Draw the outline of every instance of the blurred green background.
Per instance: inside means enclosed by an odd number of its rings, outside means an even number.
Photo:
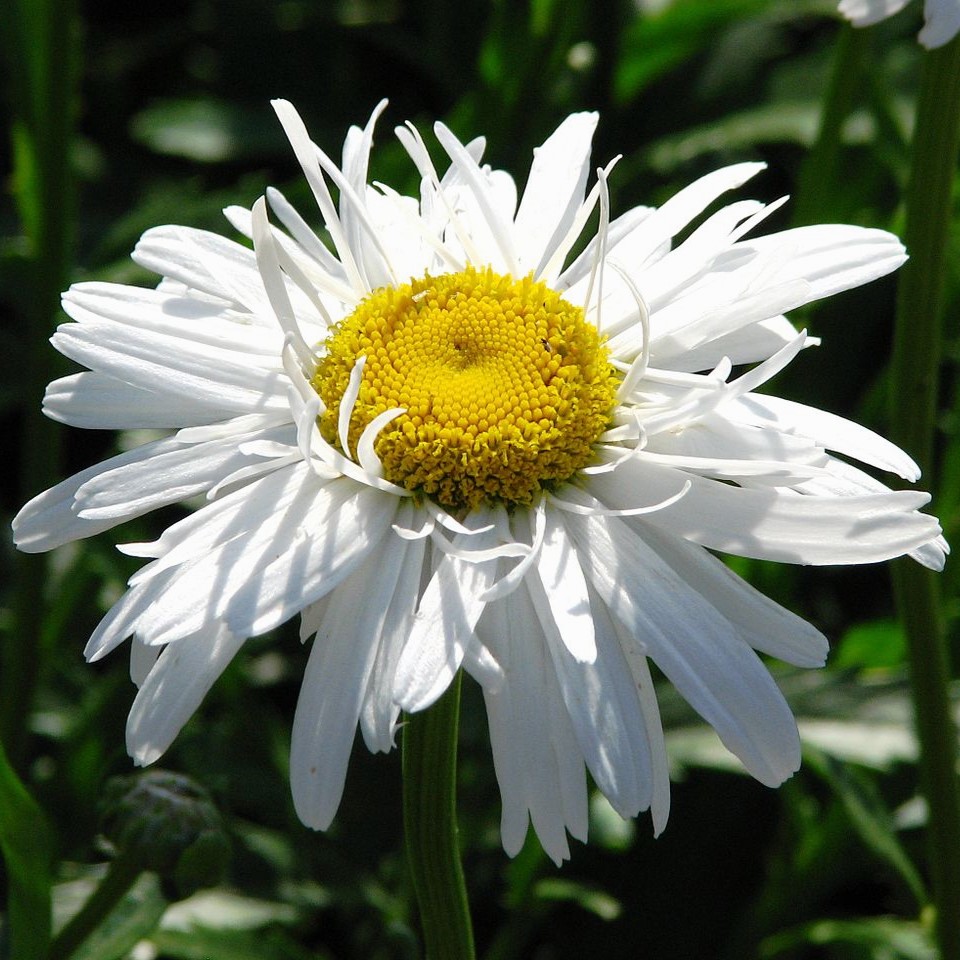
[[[268,100],[279,95],[295,102],[317,143],[337,157],[348,125],[364,123],[381,96],[390,98],[372,159],[371,176],[412,192],[418,181],[391,128],[409,118],[426,136],[440,118],[462,136],[487,135],[486,160],[524,179],[532,151],[571,110],[600,110],[595,165],[624,155],[610,182],[614,215],[637,203],[658,204],[692,179],[725,163],[761,158],[769,168],[741,194],[767,200],[794,195],[766,229],[802,222],[847,222],[898,230],[919,61],[919,5],[866,33],[842,26],[832,0],[498,0],[342,0],[338,2],[207,0],[138,4],[92,0],[76,11],[76,138],[68,152],[76,183],[62,195],[67,279],[155,283],[127,258],[141,232],[155,223],[182,223],[232,234],[220,211],[227,204],[251,205],[268,185],[280,186],[305,214],[313,205]],[[933,958],[919,914],[926,879],[902,632],[894,620],[886,568],[797,569],[737,560],[738,572],[825,631],[835,646],[827,670],[807,674],[774,668],[798,715],[808,749],[803,771],[776,792],[749,780],[667,686],[660,693],[675,779],[670,824],[656,841],[647,816],[625,824],[595,797],[590,842],[557,871],[532,837],[515,861],[498,845],[499,802],[480,695],[471,681],[464,687],[459,798],[465,867],[481,957],[551,960],[582,958]],[[286,750],[305,654],[289,627],[249,643],[160,764],[196,778],[211,793],[224,818],[232,855],[221,884],[187,899],[149,874],[80,957],[207,960],[418,957],[420,944],[402,852],[399,754],[371,757],[358,741],[339,814],[328,834],[315,834],[298,823],[289,797]],[[19,571],[9,537],[1,538],[5,704],[11,757],[53,828],[57,916],[67,915],[92,888],[106,861],[98,805],[110,777],[131,772],[122,730],[133,693],[123,652],[89,667],[80,654],[86,639],[136,567],[113,543],[155,538],[179,507],[60,551]],[[110,454],[119,440],[113,435],[36,425],[44,381],[68,371],[45,341],[59,317],[37,314],[29,223],[10,174],[0,208],[0,335],[4,518],[42,487]],[[824,344],[799,358],[773,389],[884,430],[895,277],[794,313]],[[956,540],[960,478],[957,380],[958,258],[952,255],[937,474],[924,480],[948,534]],[[30,93],[17,72],[31,57],[8,33],[7,116],[22,119]],[[820,138],[822,106],[831,93],[845,105],[838,139]],[[55,125],[61,105],[37,95],[33,121]],[[3,124],[3,162],[14,156],[19,128]],[[958,573],[948,565],[944,595],[955,599]],[[956,599],[944,611],[956,637]]]

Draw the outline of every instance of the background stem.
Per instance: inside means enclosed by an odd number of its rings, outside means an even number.
[[[18,307],[23,437],[19,474],[21,503],[59,480],[59,427],[42,415],[40,403],[45,387],[59,368],[59,358],[48,342],[68,275],[75,225],[71,155],[78,81],[79,23],[76,0],[15,0],[5,9],[3,29],[14,111],[12,130],[14,170],[13,185],[26,246]],[[38,677],[42,671],[42,613],[47,564],[44,556],[16,554],[12,588],[13,625],[0,647],[0,731],[13,767],[22,771],[26,756],[27,723]]]
[[[960,137],[960,39],[923,56],[904,238],[911,257],[900,273],[891,390],[894,438],[917,459],[928,478],[934,476],[934,443],[942,337],[941,323],[946,265],[945,257],[952,206],[952,188]],[[941,611],[940,586],[937,575],[904,558],[892,566],[897,600],[908,643],[913,696],[921,754],[921,775],[929,809],[927,834],[933,892],[937,910],[936,930],[943,959],[960,959],[960,794],[956,777],[957,733],[949,698],[950,670]]]

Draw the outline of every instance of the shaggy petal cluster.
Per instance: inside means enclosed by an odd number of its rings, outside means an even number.
[[[919,42],[928,49],[935,49],[948,43],[960,30],[960,0],[925,0],[924,5],[925,24],[919,35]],[[841,0],[838,11],[857,27],[872,25],[902,10],[910,0]]]
[[[337,811],[357,726],[372,752],[393,748],[400,712],[426,709],[462,668],[482,686],[502,804],[502,845],[515,855],[531,822],[546,851],[559,863],[587,833],[588,774],[624,818],[649,809],[657,833],[669,816],[668,764],[650,664],[654,663],[759,781],[776,786],[798,768],[801,752],[794,718],[757,652],[808,668],[822,665],[828,646],[822,634],[739,579],[712,551],[801,564],[871,563],[906,554],[937,570],[947,550],[924,493],[889,490],[851,460],[915,481],[919,470],[903,452],[867,429],[814,408],[756,391],[812,342],[783,316],[787,311],[889,273],[906,259],[897,238],[878,230],[828,224],[757,236],[757,227],[781,202],[717,201],[758,173],[762,165],[745,162],[709,173],[658,208],[637,207],[611,220],[606,185],[614,163],[590,176],[595,113],[570,115],[537,151],[522,193],[509,174],[482,164],[483,139],[462,143],[441,123],[434,132],[450,163],[439,171],[414,126],[395,131],[422,178],[418,197],[367,181],[375,120],[349,131],[339,165],[313,143],[292,105],[274,105],[315,198],[324,237],[274,189],[250,209],[228,208],[225,216],[253,246],[185,226],[162,226],[144,234],[133,259],[162,278],[155,290],[92,281],[71,287],[53,346],[86,369],[49,384],[43,405],[47,415],[70,426],[99,429],[167,428],[169,434],[83,471],[27,503],[13,524],[20,549],[41,552],[175,502],[205,496],[205,503],[150,543],[127,543],[119,549],[148,560],[94,632],[85,654],[95,661],[132,636],[131,673],[139,689],[128,719],[127,746],[138,764],[160,757],[244,642],[299,614],[301,637],[312,645],[293,726],[290,768],[294,803],[303,823],[323,830]],[[376,400],[393,362],[394,301],[403,301],[404,344],[421,349],[408,327],[422,307],[441,331],[458,291],[433,294],[429,277],[455,287],[461,274],[473,284],[464,314],[499,346],[485,363],[517,349],[510,324],[536,323],[521,355],[525,401],[498,387],[480,422],[430,423],[437,410],[428,389],[417,412]],[[515,423],[513,460],[540,471],[539,443],[577,419],[578,394],[540,394],[560,376],[599,383],[586,432],[593,454],[565,477],[545,473],[511,501],[502,482],[464,508],[448,508],[403,473],[457,441],[459,468],[475,488],[502,466],[493,416]],[[451,322],[451,343],[433,380],[450,395],[478,348],[468,328]],[[414,439],[387,474],[377,447],[392,423]],[[328,343],[336,352],[342,394],[334,411],[323,372]],[[563,328],[584,340],[584,323],[596,329],[588,361],[576,359]],[[600,226],[576,257],[572,251],[597,210]]]

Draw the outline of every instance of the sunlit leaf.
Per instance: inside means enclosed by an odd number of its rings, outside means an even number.
[[[238,104],[210,99],[197,100],[167,100],[156,103],[140,112],[131,122],[131,131],[134,137],[158,153],[183,157],[198,162],[219,163],[230,160],[247,159],[273,153],[281,141],[277,126],[262,103],[250,109]]]
[[[535,895],[543,900],[565,901],[575,903],[584,910],[591,913],[604,920],[614,920],[621,914],[622,906],[616,899],[604,892],[577,881],[552,877],[539,880],[535,886]]]
[[[843,805],[852,825],[863,843],[877,856],[897,872],[920,905],[927,903],[928,895],[919,873],[902,846],[896,833],[893,817],[873,784],[853,768],[808,747],[804,758],[808,765],[827,781]]]
[[[891,619],[884,619],[856,625],[846,632],[840,641],[833,665],[839,668],[893,668],[903,664],[906,654],[906,644],[902,625]]]
[[[786,931],[769,938],[761,945],[761,957],[765,960],[776,957],[798,946],[809,945],[821,946],[835,944],[843,944],[861,948],[861,952],[854,954],[867,960],[936,960],[938,953],[926,928],[919,923],[888,917],[879,917],[845,921],[835,920],[822,920]]]

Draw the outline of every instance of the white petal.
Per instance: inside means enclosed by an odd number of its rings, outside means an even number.
[[[649,651],[649,655],[688,702],[714,727],[726,747],[739,757],[751,774],[766,785],[777,786],[800,766],[800,745],[795,723],[784,698],[762,663],[729,623],[688,584],[621,520],[603,517],[573,518],[568,526],[577,544],[586,573],[611,613]]]
[[[84,484],[109,471],[142,462],[177,449],[179,445],[174,439],[168,438],[142,445],[80,472],[35,497],[22,508],[12,522],[15,543],[19,549],[29,553],[43,552],[76,539],[92,536],[113,527],[124,518],[85,519],[76,515],[74,503],[77,492]]]
[[[222,412],[220,420],[236,414],[287,410],[287,379],[280,366],[280,356],[276,357],[274,369],[264,368],[232,349],[199,343],[142,329],[125,328],[107,321],[61,324],[51,341],[60,352],[90,369],[148,390],[157,382],[163,382],[165,392],[194,397],[202,404],[216,405]]]
[[[368,559],[331,595],[320,629],[314,640],[301,688],[292,733],[290,764],[291,784],[295,806],[301,821],[315,829],[327,829],[339,806],[362,704],[377,655],[384,623],[389,612],[407,544],[398,537],[387,537],[383,550]]]
[[[662,206],[656,209],[618,243],[608,248],[608,254],[618,260],[629,270],[637,269],[651,256],[661,251],[665,253],[672,238],[693,219],[725,192],[738,187],[764,169],[765,165],[761,163],[741,163],[717,170],[699,179],[673,196]]]
[[[597,654],[593,623],[586,582],[575,552],[559,518],[548,508],[546,515],[546,531],[537,562],[537,570],[552,617],[563,643],[572,657],[579,662],[593,663]]]
[[[271,313],[258,274],[253,253],[250,249],[214,233],[178,225],[167,225],[149,229],[141,238],[132,256],[137,263],[154,273],[177,280],[190,290],[196,290],[242,309],[253,317],[262,317],[260,323],[266,326]]]
[[[172,581],[175,571],[168,570],[149,581],[132,586],[111,608],[102,619],[84,647],[84,655],[90,663],[98,660],[114,649],[135,631],[139,619],[162,594],[167,585]]]
[[[494,559],[477,562],[469,562],[447,554],[441,558],[437,569],[426,588],[414,621],[412,632],[397,669],[395,700],[405,711],[414,712],[425,708],[442,694],[452,680],[463,660],[464,654],[485,605],[481,597],[494,581],[498,561]],[[497,542],[496,530],[489,529],[484,532],[456,535],[453,540],[454,548],[468,548],[470,552],[492,548]],[[479,525],[485,523],[481,510],[474,515]]]
[[[866,283],[890,273],[905,262],[907,253],[897,237],[885,231],[848,225],[825,224],[800,227],[745,241],[737,245],[738,250],[749,250],[770,257],[779,268],[768,276],[768,282],[772,285],[800,278],[810,284],[810,302]]]
[[[847,455],[876,467],[895,473],[904,479],[914,481],[919,480],[920,472],[915,462],[897,446],[870,430],[846,419],[812,407],[773,396],[748,394],[731,405],[730,414],[753,423],[774,426],[778,429],[812,439],[826,449]]]
[[[211,686],[227,666],[244,642],[244,638],[235,636],[223,624],[215,624],[199,633],[185,638],[161,653],[138,693],[130,712],[127,725],[127,750],[139,765],[151,764],[167,749],[186,722],[199,706]]]
[[[679,476],[690,482],[690,489],[680,501],[640,520],[710,548],[743,556],[806,564],[840,564],[874,562],[900,556],[938,538],[941,531],[935,518],[916,512],[930,500],[928,494],[906,491],[850,497],[804,496],[787,490],[743,488],[635,460],[626,461],[612,475],[598,474],[590,478],[589,489],[605,506],[624,507],[633,505],[636,490],[643,491],[644,498],[665,498],[675,492]]]
[[[319,164],[316,145],[312,142],[302,120],[292,104],[287,101],[278,99],[271,102],[274,108],[299,162],[320,210],[350,285],[359,297],[368,291],[363,281],[352,249],[334,205]]]
[[[520,271],[511,231],[496,203],[489,178],[461,143],[445,125],[438,123],[434,126],[435,134],[475,200],[480,215],[472,218],[476,227],[485,226],[489,231],[499,256],[492,248],[489,252],[494,263],[500,269],[510,274],[519,275]]]
[[[385,752],[393,748],[400,708],[395,704],[393,694],[394,680],[400,656],[409,636],[419,598],[420,585],[423,572],[426,542],[423,538],[407,542],[390,608],[384,620],[377,658],[371,673],[360,715],[361,728],[368,750]]]
[[[153,289],[102,282],[75,283],[62,297],[63,310],[78,323],[110,321],[123,327],[172,336],[184,340],[232,350],[258,364],[271,362],[277,355],[283,338],[268,309],[254,314],[244,310],[238,310],[222,301],[204,297],[193,290],[168,289],[165,285]]]
[[[944,45],[956,36],[960,28],[960,4],[955,0],[925,0],[924,13],[926,22],[924,27],[919,34],[919,42],[929,49],[935,49]]]
[[[265,433],[242,433],[235,437],[196,444],[182,445],[177,449],[160,452],[150,458],[104,471],[82,485],[75,494],[76,510],[82,518],[95,520],[104,519],[122,520],[203,493],[223,478],[251,463],[251,458],[240,451],[239,446],[244,440],[258,438],[292,441],[293,426],[288,426]]]
[[[335,588],[359,564],[385,533],[396,510],[396,498],[338,479],[319,489],[306,483],[280,515],[245,512],[243,532],[182,567],[161,601],[140,620],[137,631],[149,643],[165,643],[196,631],[217,620],[223,620],[237,635],[254,636],[273,628]]]
[[[525,842],[528,815],[544,849],[557,865],[570,856],[566,833],[585,841],[587,828],[587,797],[582,758],[533,611],[523,589],[490,606],[491,623],[484,633],[498,656],[505,657],[496,640],[513,645],[511,668],[504,683],[494,692],[484,689],[494,766],[502,796],[501,836],[505,851],[514,857]]]
[[[687,583],[735,627],[739,636],[755,649],[801,667],[823,667],[829,648],[828,641],[816,628],[770,599],[735,574],[728,566],[701,547],[648,527],[643,530],[643,538],[675,572],[679,578]]]
[[[871,25],[894,14],[905,7],[909,0],[841,0],[838,8],[840,13],[846,17],[856,26],[861,27]]]
[[[534,158],[515,220],[515,233],[521,273],[532,271],[538,276],[557,243],[565,234],[583,200],[589,167],[591,143],[598,120],[597,113],[580,113],[569,116],[545,142],[534,151]]]
[[[623,625],[615,623],[621,643],[621,650],[628,665],[636,686],[645,722],[643,730],[651,758],[651,769],[653,782],[650,812],[655,836],[659,836],[666,827],[670,809],[670,772],[656,692],[650,672],[644,645],[634,638],[627,638]]]
[[[164,648],[145,644],[135,636],[131,639],[130,652],[130,676],[132,681],[138,688],[142,686]]]
[[[704,344],[669,356],[665,350],[661,348],[662,359],[668,359],[671,370],[694,372],[713,369],[725,357],[734,365],[750,364],[766,360],[797,338],[797,330],[783,315],[755,322],[728,332]],[[809,338],[807,343],[812,346],[819,343],[818,338]]]
[[[43,412],[55,421],[79,428],[121,430],[131,429],[183,427],[207,423],[223,415],[219,404],[198,402],[195,397],[170,395],[133,386],[106,375],[85,371],[50,382],[46,389],[43,402]]]
[[[535,581],[531,579],[528,588],[541,625],[565,705],[586,763],[597,785],[621,816],[632,817],[649,805],[652,791],[651,763],[644,731],[645,723],[633,682],[612,627],[603,615],[598,616],[596,633],[598,652],[593,663],[578,662],[571,657],[549,617]]]

